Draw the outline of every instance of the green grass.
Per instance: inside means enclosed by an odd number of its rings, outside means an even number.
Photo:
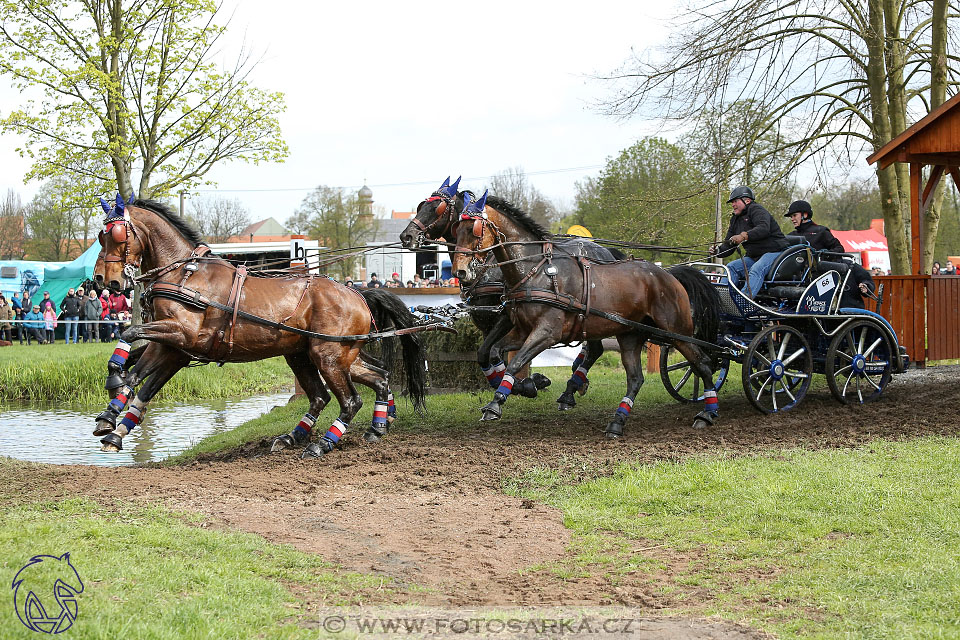
[[[688,586],[705,588],[716,597],[706,612],[740,620],[746,617],[786,638],[960,638],[960,439],[931,438],[905,443],[875,442],[870,448],[813,452],[800,451],[750,458],[713,457],[684,462],[622,468],[613,476],[574,485],[551,470],[541,469],[508,483],[506,491],[557,505],[585,548],[574,561],[557,567],[557,572],[602,571],[617,576],[631,571],[650,572],[663,569],[650,555],[629,553],[640,541],[694,554],[699,560],[677,573],[673,584],[662,585],[665,591],[680,593]]]
[[[85,405],[101,405],[107,398],[103,385],[106,377],[107,361],[116,345],[101,343],[88,344],[18,345],[0,348],[0,402],[20,400],[38,403],[67,403]],[[187,368],[177,373],[163,388],[157,398],[181,400],[185,398],[221,398],[271,392],[283,387],[293,387],[293,374],[281,357],[257,362],[225,365],[221,371],[214,365]]]
[[[0,572],[9,581],[33,555],[61,555],[67,551],[84,585],[77,621],[63,637],[91,639],[138,638],[176,639],[193,638],[241,639],[252,638],[317,638],[317,631],[299,627],[297,614],[313,619],[309,606],[300,608],[291,591],[309,595],[312,602],[333,605],[360,603],[364,591],[380,587],[381,578],[337,571],[315,554],[302,553],[287,546],[268,543],[258,536],[207,528],[208,522],[198,515],[171,512],[159,506],[142,506],[121,502],[105,506],[82,498],[57,501],[24,502],[0,507]],[[7,639],[33,639],[39,635],[22,625],[14,613],[12,591],[6,590],[4,613],[0,618],[0,637]],[[0,458],[0,472],[4,476],[23,471],[25,464]],[[51,596],[42,601],[56,605]]]

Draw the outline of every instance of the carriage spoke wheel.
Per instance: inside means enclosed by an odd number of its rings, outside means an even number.
[[[703,384],[699,377],[694,373],[691,364],[672,346],[660,348],[660,377],[668,393],[677,401],[683,403],[695,403],[703,401]],[[729,359],[722,359],[714,371],[714,389],[718,392],[726,380],[729,368]],[[676,360],[679,355],[680,361]]]
[[[827,352],[825,372],[831,393],[841,403],[863,403],[872,401],[880,396],[891,377],[892,369],[892,351],[886,333],[874,322],[867,320],[859,320],[854,322],[833,338]]]
[[[775,325],[760,332],[751,342],[744,357],[742,369],[742,379],[744,391],[750,401],[756,408],[765,413],[774,413],[791,409],[800,403],[809,389],[813,371],[813,358],[808,342],[800,332],[788,325]]]

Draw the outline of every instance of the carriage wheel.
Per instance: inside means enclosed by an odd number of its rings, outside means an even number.
[[[745,394],[755,407],[765,413],[774,413],[791,409],[800,403],[808,391],[812,377],[813,367],[812,355],[808,342],[798,330],[786,325],[775,325],[764,330],[752,340],[744,357],[742,369],[742,381]]]
[[[892,350],[886,334],[877,324],[868,320],[857,320],[833,338],[827,352],[825,372],[831,393],[841,403],[863,403],[873,401],[881,395],[892,374]]]
[[[678,362],[670,363],[671,357],[678,353],[674,346],[660,348],[660,377],[668,393],[677,401],[683,403],[695,403],[703,401],[703,391],[700,378],[694,374],[691,366],[685,358]],[[716,375],[714,389],[719,392],[725,381],[729,370],[729,359],[722,359],[713,373]]]

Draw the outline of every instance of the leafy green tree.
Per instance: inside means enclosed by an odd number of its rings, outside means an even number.
[[[215,165],[228,160],[281,161],[287,154],[276,116],[285,109],[282,94],[262,91],[248,84],[249,73],[257,65],[242,53],[233,66],[220,69],[210,60],[217,54],[226,27],[215,24],[220,4],[205,0],[0,0],[0,71],[28,96],[43,96],[0,118],[1,130],[22,135],[26,140],[18,152],[35,160],[27,179],[45,179],[61,175],[84,176],[101,185],[93,193],[118,190],[126,195],[134,191],[141,197],[161,197],[198,181]],[[140,178],[135,185],[135,166]],[[91,162],[98,170],[87,169]]]
[[[734,2],[687,2],[677,11],[678,28],[657,56],[635,56],[607,77],[616,86],[605,106],[608,112],[621,116],[635,114],[672,119],[691,128],[703,125],[707,115],[748,99],[762,115],[752,135],[756,139],[775,132],[782,142],[765,153],[785,157],[793,166],[812,158],[862,162],[864,147],[877,151],[909,126],[909,114],[923,114],[945,102],[947,85],[956,86],[958,58],[948,51],[951,29],[960,14],[948,0],[867,0],[863,2],[823,0],[738,0]],[[908,167],[900,163],[876,173],[894,274],[910,272]],[[928,250],[920,262],[929,268],[939,220],[937,207],[931,207],[925,216],[923,233]]]
[[[578,182],[573,214],[564,221],[583,225],[595,236],[644,244],[675,246],[684,245],[705,245],[713,239],[715,212],[712,188],[681,148],[660,138],[648,137],[639,141],[608,161],[599,178]],[[666,262],[678,261],[682,256],[655,251],[645,256]]]
[[[358,199],[356,193],[348,192],[343,189],[321,185],[307,195],[296,212],[284,223],[288,229],[304,229],[309,238],[319,240],[320,244],[329,249],[344,249],[361,246],[377,231],[377,220],[371,213],[364,213],[360,211]],[[362,258],[357,256],[350,256],[337,261],[330,265],[328,270],[337,273],[341,280],[352,277]]]

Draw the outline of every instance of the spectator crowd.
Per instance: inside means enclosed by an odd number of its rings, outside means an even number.
[[[64,330],[64,344],[76,344],[82,342],[114,342],[130,321],[131,300],[121,292],[109,293],[106,289],[99,293],[93,289],[86,291],[82,288],[70,288],[58,306],[51,298],[49,291],[44,291],[39,301],[32,300],[28,291],[14,292],[8,298],[0,292],[0,340],[11,342],[18,340],[20,344],[51,344],[55,342],[55,332],[62,323]]]
[[[441,287],[459,287],[459,282],[457,278],[442,279],[438,278],[431,279],[423,278],[418,274],[414,275],[412,280],[407,280],[405,284],[400,278],[399,273],[394,272],[388,280],[384,281],[380,280],[377,273],[372,273],[369,281],[365,285],[361,280],[359,283],[351,279],[347,279],[343,282],[346,286],[354,288],[418,288]]]

